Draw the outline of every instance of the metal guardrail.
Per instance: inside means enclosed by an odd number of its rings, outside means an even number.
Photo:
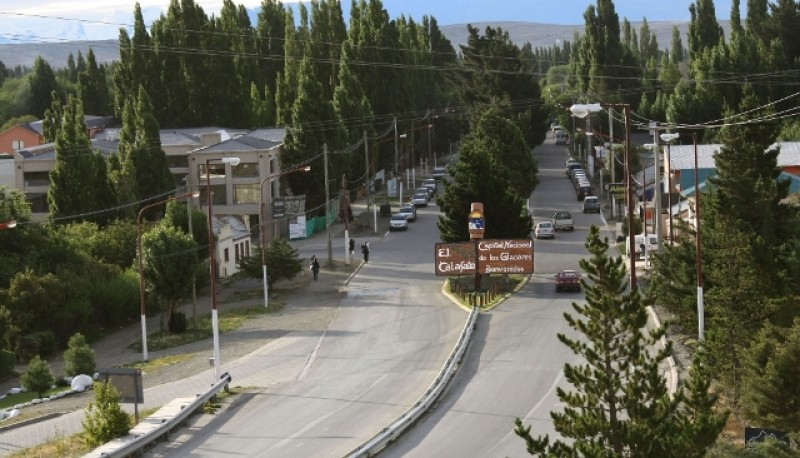
[[[452,352],[434,381],[419,400],[388,426],[346,455],[349,458],[357,458],[373,456],[398,437],[433,405],[445,388],[450,379],[456,370],[456,366],[460,361],[465,352],[480,311],[477,307],[473,307],[470,315]]]
[[[84,456],[84,458],[93,458],[97,457],[110,458],[120,458],[136,454],[146,447],[170,432],[176,427],[228,385],[232,379],[230,374],[226,373],[221,376],[219,381],[206,392],[198,395],[193,399],[187,401],[186,405],[181,404],[175,414],[166,419],[161,419],[160,423],[153,425],[149,423],[147,418],[130,430],[134,432],[137,428],[144,427],[149,430],[139,435],[135,433],[116,439],[95,449]]]

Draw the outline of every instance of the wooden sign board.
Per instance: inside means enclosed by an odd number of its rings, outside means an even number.
[[[485,274],[508,274],[512,273],[525,274],[534,273],[534,256],[533,241],[529,239],[492,239],[450,244],[446,243],[437,243],[435,247],[435,275],[472,275],[476,273]]]

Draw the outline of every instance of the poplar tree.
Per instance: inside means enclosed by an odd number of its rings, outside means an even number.
[[[37,56],[34,62],[33,70],[28,80],[30,91],[30,96],[29,109],[31,114],[40,119],[44,116],[45,112],[51,105],[52,98],[51,92],[61,93],[61,90],[57,82],[55,74],[51,66],[41,56]]]

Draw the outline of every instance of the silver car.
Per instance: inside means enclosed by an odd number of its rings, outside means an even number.
[[[408,223],[405,215],[399,213],[395,213],[397,214],[392,215],[389,224],[389,231],[402,230],[408,230]]]
[[[428,192],[423,193],[417,193],[412,196],[411,200],[412,204],[416,207],[428,207]]]

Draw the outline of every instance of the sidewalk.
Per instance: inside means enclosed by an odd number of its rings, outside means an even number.
[[[388,229],[388,217],[377,215],[377,228],[351,232],[350,237],[356,240],[356,253],[348,263],[345,257],[348,241],[344,239],[344,223],[337,223],[330,226],[330,260],[328,231],[321,231],[305,239],[289,241],[301,258],[308,259],[314,254],[320,259],[321,269],[318,281],[313,281],[310,273],[304,269],[294,281],[278,283],[270,292],[270,303],[278,302],[284,305],[278,313],[266,314],[251,318],[240,329],[219,335],[222,371],[232,374],[232,386],[266,386],[296,379],[304,368],[304,361],[295,359],[280,362],[266,361],[258,357],[259,350],[267,346],[280,343],[278,339],[297,333],[304,336],[324,333],[335,314],[343,294],[342,289],[363,264],[359,248],[364,241],[369,241],[375,251]],[[144,375],[145,401],[139,410],[160,406],[176,398],[204,392],[214,381],[213,368],[208,362],[213,353],[211,338],[170,349],[148,352],[150,361],[169,355],[190,355],[190,360]],[[0,456],[81,431],[85,404],[92,399],[90,392],[60,399],[45,407],[51,411],[49,417],[41,421],[24,422],[20,425],[0,426]],[[98,369],[124,365],[141,361],[143,353],[127,348],[131,343],[141,338],[141,326],[138,322],[109,335],[92,345]],[[218,282],[217,308],[220,314],[232,308],[264,305],[261,279],[244,279],[232,282],[222,280]],[[207,291],[198,291],[197,316],[210,314],[211,301]],[[63,359],[59,353],[48,361],[55,376],[63,374]],[[364,199],[352,203],[354,216],[366,211],[367,203]],[[159,329],[159,315],[147,318],[148,333]],[[191,322],[193,304],[188,300],[179,308]],[[0,387],[4,393],[12,386],[18,386],[18,380],[9,380]],[[122,404],[127,411],[133,412],[133,404]],[[16,368],[20,373],[26,369],[24,365]]]

